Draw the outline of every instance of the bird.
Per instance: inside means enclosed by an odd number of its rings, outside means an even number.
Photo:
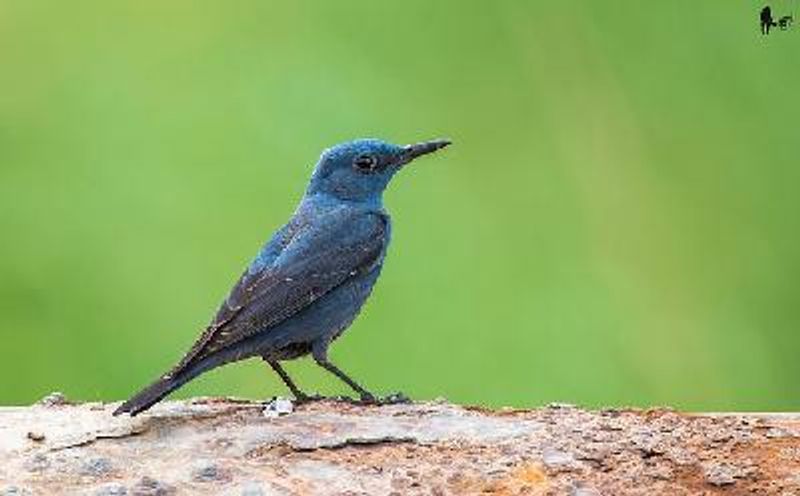
[[[321,154],[305,192],[293,215],[258,252],[220,306],[210,323],[184,356],[173,368],[119,406],[113,413],[136,415],[150,408],[169,394],[205,372],[230,363],[251,358],[260,358],[278,375],[299,404],[324,397],[307,394],[297,386],[280,363],[310,355],[316,363],[348,385],[358,396],[358,402],[369,404],[381,401],[328,359],[328,348],[354,321],[371,292],[380,274],[391,238],[391,219],[383,203],[383,194],[394,175],[410,162],[450,145],[450,140],[440,139],[399,146],[379,139],[358,139],[333,146]]]

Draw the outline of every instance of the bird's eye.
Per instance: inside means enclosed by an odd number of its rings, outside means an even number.
[[[377,166],[377,160],[375,156],[369,155],[359,155],[354,159],[353,164],[354,168],[362,172],[371,172],[375,170]]]

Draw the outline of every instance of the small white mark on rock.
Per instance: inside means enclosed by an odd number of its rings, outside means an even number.
[[[69,404],[69,402],[64,394],[60,392],[52,392],[40,400],[37,404],[41,406],[47,407],[51,407],[67,405]]]
[[[263,415],[268,418],[272,418],[287,415],[293,412],[293,404],[291,400],[285,398],[277,397],[268,403],[263,410]]]

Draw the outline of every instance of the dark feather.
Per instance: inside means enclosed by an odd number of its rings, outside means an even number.
[[[174,376],[193,363],[258,333],[265,332],[313,303],[327,293],[348,280],[370,271],[382,258],[386,242],[387,220],[381,215],[346,217],[322,228],[299,230],[274,263],[254,273],[245,272],[217,313],[213,321],[181,361],[166,377]]]

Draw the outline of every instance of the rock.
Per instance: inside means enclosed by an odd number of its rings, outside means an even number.
[[[26,437],[32,441],[36,442],[40,442],[45,440],[46,436],[42,433],[38,432],[29,431],[26,436]]]
[[[493,410],[434,402],[367,406],[332,400],[293,405],[287,400],[273,402],[266,417],[262,403],[207,397],[197,401],[167,401],[136,417],[112,417],[113,404],[62,404],[57,407],[0,408],[0,495],[71,494],[86,496],[166,496],[174,494],[252,496],[396,494],[401,495],[498,494],[542,496],[552,494],[587,496],[626,494],[693,494],[725,491],[740,494],[800,494],[800,477],[795,469],[800,458],[800,415],[715,414],[693,415],[665,410],[622,409],[589,411],[571,405],[528,410],[514,409]],[[46,438],[33,442],[27,433],[46,433]]]
[[[706,480],[711,484],[715,486],[722,486],[731,485],[736,483],[736,478],[737,470],[729,465],[725,464],[713,464],[706,469],[705,474]]]
[[[601,496],[601,493],[596,490],[596,489],[589,487],[576,486],[570,491],[570,496]]]
[[[217,464],[207,461],[199,463],[192,472],[192,480],[199,482],[211,482],[224,481],[230,479],[230,476],[227,470],[220,468]]]
[[[95,477],[102,477],[110,474],[113,470],[113,466],[111,462],[108,458],[100,457],[95,457],[88,460],[81,466],[80,473],[84,475]]]
[[[553,469],[562,469],[569,468],[574,464],[575,460],[572,454],[552,448],[548,448],[544,450],[542,459],[546,467]]]
[[[0,491],[0,496],[30,496],[33,494],[29,489],[16,486],[9,486]]]
[[[132,494],[135,496],[168,496],[176,493],[175,488],[169,485],[163,483],[151,477],[146,476],[141,478],[139,482],[132,488]]]
[[[256,482],[248,482],[242,486],[241,492],[241,496],[266,496],[266,494],[260,483]]]
[[[26,461],[24,465],[25,469],[31,472],[41,472],[47,470],[50,466],[50,461],[46,455],[40,453],[33,456]]]
[[[118,483],[111,483],[100,486],[93,494],[95,496],[127,496],[128,493],[127,488],[125,485]]]

